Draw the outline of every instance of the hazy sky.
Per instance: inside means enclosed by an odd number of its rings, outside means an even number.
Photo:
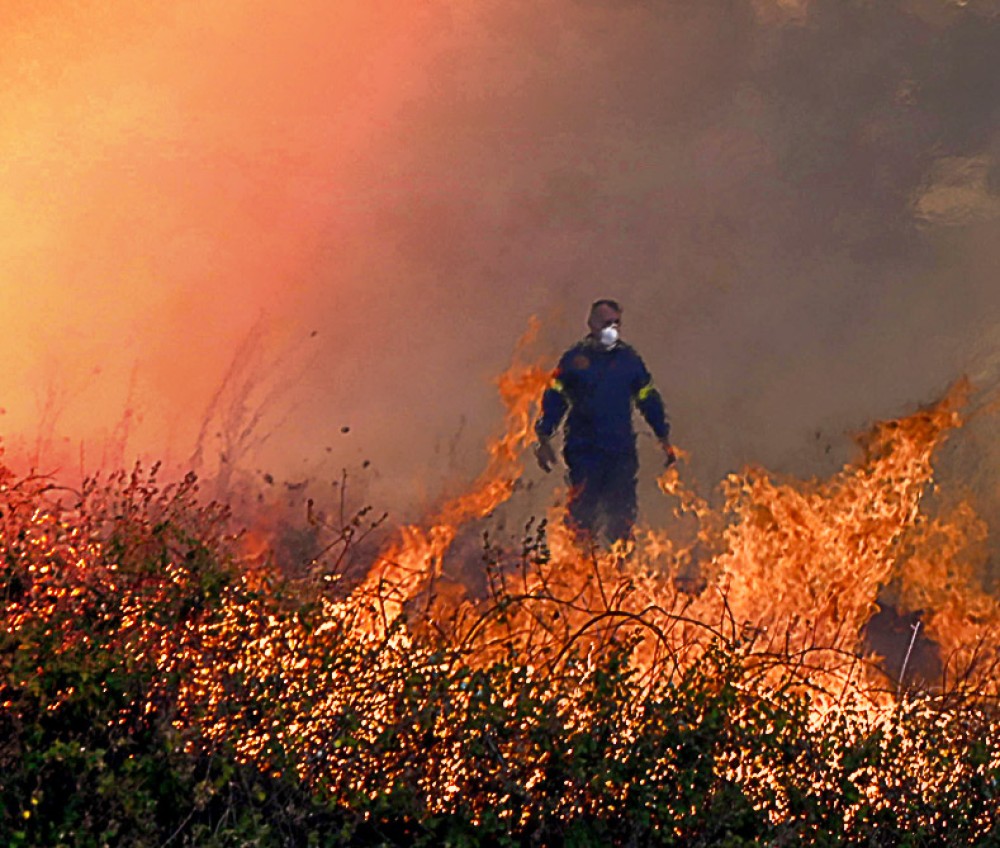
[[[582,333],[586,307],[595,296],[618,297],[625,305],[625,336],[642,352],[666,399],[678,444],[692,453],[691,472],[705,487],[748,462],[802,475],[825,471],[850,456],[848,433],[932,400],[964,372],[988,389],[1000,376],[1000,2],[928,0],[431,0],[143,0],[5,0],[0,16],[0,323],[0,424],[10,456],[37,453],[47,471],[161,455],[182,466],[191,457],[217,389],[230,380],[201,439],[206,468],[221,448],[215,433],[238,430],[263,402],[257,433],[271,438],[241,464],[288,477],[370,461],[371,497],[398,510],[479,469],[482,443],[501,423],[492,383],[533,313],[544,321],[538,353],[552,360]]]

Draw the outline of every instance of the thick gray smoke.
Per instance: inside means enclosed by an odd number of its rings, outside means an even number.
[[[372,384],[355,389],[388,416],[381,431],[405,433],[406,452],[423,468],[427,455],[408,453],[412,438],[445,437],[465,415],[463,460],[475,464],[477,447],[495,424],[488,381],[530,313],[545,319],[545,340],[553,356],[582,332],[584,311],[593,296],[619,297],[626,306],[626,332],[653,370],[671,409],[676,440],[693,454],[692,471],[706,489],[747,462],[802,475],[835,470],[853,451],[848,434],[937,398],[960,375],[971,372],[989,390],[1000,373],[988,363],[1000,319],[1000,4],[817,1],[791,7],[738,1],[430,4],[426,64],[413,70],[423,80],[396,127],[407,190],[379,209],[379,252],[389,266],[358,311],[382,346],[371,363]]]
[[[144,421],[170,424],[131,448],[153,454],[164,431],[174,434],[173,456],[188,457],[200,430],[204,455],[225,425],[200,422],[242,336],[276,325],[279,342],[258,357],[262,368],[297,339],[307,350],[269,386],[243,377],[243,389],[270,398],[257,431],[271,436],[239,461],[289,477],[347,465],[370,487],[365,495],[402,518],[480,468],[484,440],[499,427],[500,407],[491,384],[532,313],[543,318],[542,352],[554,358],[582,333],[587,304],[602,295],[625,304],[625,337],[641,351],[667,400],[677,443],[692,455],[689,471],[704,490],[748,462],[800,476],[830,472],[851,455],[850,433],[934,399],[965,372],[989,392],[1000,378],[1000,285],[1000,2],[931,0],[481,0],[433,0],[330,4],[313,0],[286,12],[262,3],[251,20],[192,4],[154,4],[131,27],[120,56],[95,39],[88,99],[128,78],[100,131],[121,121],[128,143],[102,144],[93,159],[112,166],[116,215],[92,238],[63,246],[88,261],[50,266],[83,286],[127,268],[129,291],[151,279],[159,306],[127,340]],[[72,184],[74,211],[110,183],[96,171]],[[995,480],[996,450],[982,437],[975,439],[977,469]],[[136,102],[157,119],[136,128],[119,117]],[[72,25],[86,29],[98,12],[84,3]],[[972,461],[956,447],[949,461],[959,470]],[[181,389],[171,366],[184,361]],[[647,518],[662,507],[646,497]]]

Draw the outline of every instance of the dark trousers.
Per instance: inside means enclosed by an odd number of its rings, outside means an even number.
[[[569,524],[580,541],[596,542],[601,525],[609,542],[630,539],[637,514],[636,481],[638,469],[638,459],[635,453],[617,453],[566,451],[565,457],[568,468],[570,488],[568,506]]]

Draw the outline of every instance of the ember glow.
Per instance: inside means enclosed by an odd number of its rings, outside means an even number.
[[[649,771],[596,789],[553,782],[553,756],[531,742],[544,718],[523,705],[557,691],[552,714],[580,744],[608,705],[593,700],[593,684],[612,655],[633,669],[625,702],[615,704],[615,734],[622,753],[649,733],[655,704],[672,702],[697,670],[718,674],[732,684],[732,744],[712,750],[712,769],[719,779],[736,783],[754,808],[776,825],[794,827],[798,813],[790,787],[818,798],[847,791],[826,776],[846,774],[851,788],[838,808],[845,834],[870,815],[896,813],[900,796],[941,797],[970,781],[993,781],[1000,765],[1000,726],[995,715],[1000,613],[963,564],[983,531],[967,505],[937,516],[925,509],[935,451],[961,423],[968,387],[961,383],[929,408],[874,426],[861,441],[859,458],[825,481],[782,480],[753,467],[724,481],[725,505],[716,512],[685,486],[683,466],[660,476],[662,495],[699,522],[700,588],[676,580],[696,554],[663,532],[642,527],[633,549],[579,551],[563,525],[560,507],[528,529],[520,552],[486,544],[472,567],[485,569],[491,589],[484,595],[437,590],[442,560],[465,526],[481,520],[514,495],[547,371],[521,351],[497,383],[507,411],[504,432],[488,446],[490,461],[481,478],[424,524],[404,528],[351,588],[317,561],[313,573],[289,584],[277,560],[240,560],[239,536],[226,535],[227,514],[203,507],[183,533],[172,523],[196,505],[195,480],[162,490],[140,473],[102,487],[93,482],[75,511],[44,507],[43,483],[4,478],[4,547],[11,561],[31,561],[26,571],[8,579],[3,615],[11,640],[40,626],[61,644],[55,663],[91,650],[79,621],[114,620],[114,639],[135,662],[156,669],[134,707],[154,715],[174,690],[173,722],[191,752],[228,746],[245,762],[277,775],[292,767],[299,780],[338,801],[375,800],[418,773],[416,787],[428,814],[450,814],[460,805],[476,821],[498,809],[511,829],[527,826],[534,798],[548,798],[558,818],[608,814],[640,792],[672,792],[682,767],[668,744]],[[901,605],[920,609],[929,634],[941,648],[942,679],[917,684],[889,675],[865,646],[864,631],[888,585],[897,584]],[[875,746],[853,767],[840,749],[817,749],[780,762],[740,737],[740,728],[771,722],[773,734],[841,732]],[[928,732],[980,739],[984,756],[941,764],[921,741]],[[495,734],[475,769],[464,730],[484,710],[494,710]],[[207,568],[212,556],[232,562],[229,580],[212,581]],[[977,813],[967,823],[971,833],[989,833],[995,817]],[[789,725],[779,703],[802,704],[801,725]],[[74,692],[57,690],[46,707],[57,715]],[[507,689],[486,691],[485,680],[505,668]],[[11,679],[4,709],[12,709],[11,693],[29,682]],[[696,712],[688,719],[693,729],[712,719]],[[914,807],[912,825],[934,828]],[[117,515],[115,533],[96,519]]]

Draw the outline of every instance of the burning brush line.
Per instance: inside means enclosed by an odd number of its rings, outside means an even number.
[[[7,648],[50,640],[56,647],[41,665],[9,663],[1,707],[11,725],[35,676],[99,655],[139,670],[134,690],[121,695],[121,723],[167,717],[188,751],[225,750],[266,773],[290,775],[336,804],[377,816],[378,804],[402,804],[415,819],[461,811],[477,826],[493,818],[512,832],[528,833],[542,821],[613,820],[641,808],[647,827],[687,838],[697,801],[738,793],[747,813],[808,843],[825,827],[856,834],[882,815],[927,833],[944,827],[972,841],[994,831],[1000,787],[1000,722],[995,714],[1000,607],[973,579],[969,554],[986,530],[967,504],[935,517],[924,512],[935,450],[960,421],[968,386],[960,383],[936,404],[907,417],[875,425],[862,441],[860,458],[823,482],[781,481],[753,467],[725,480],[723,508],[714,509],[687,487],[676,467],[659,477],[659,488],[699,523],[698,540],[683,546],[664,532],[641,528],[632,550],[579,550],[555,508],[526,534],[519,552],[484,545],[487,597],[446,597],[433,591],[445,556],[463,527],[488,515],[511,496],[521,475],[539,398],[550,376],[543,363],[524,360],[534,326],[497,384],[506,408],[504,433],[489,446],[489,466],[474,484],[424,525],[405,526],[352,589],[324,579],[283,580],[279,563],[247,559],[225,508],[199,504],[195,479],[161,488],[155,471],[90,481],[75,506],[63,508],[50,481],[2,476],[0,542],[6,554],[3,612]],[[905,609],[922,610],[924,627],[942,651],[941,685],[920,692],[887,675],[865,650],[864,630],[891,580]],[[76,683],[46,688],[41,709],[56,716],[74,701]],[[698,545],[702,582],[696,590],[678,581]],[[805,815],[804,799],[825,812],[818,820]],[[960,826],[941,817],[944,807],[963,817]]]

